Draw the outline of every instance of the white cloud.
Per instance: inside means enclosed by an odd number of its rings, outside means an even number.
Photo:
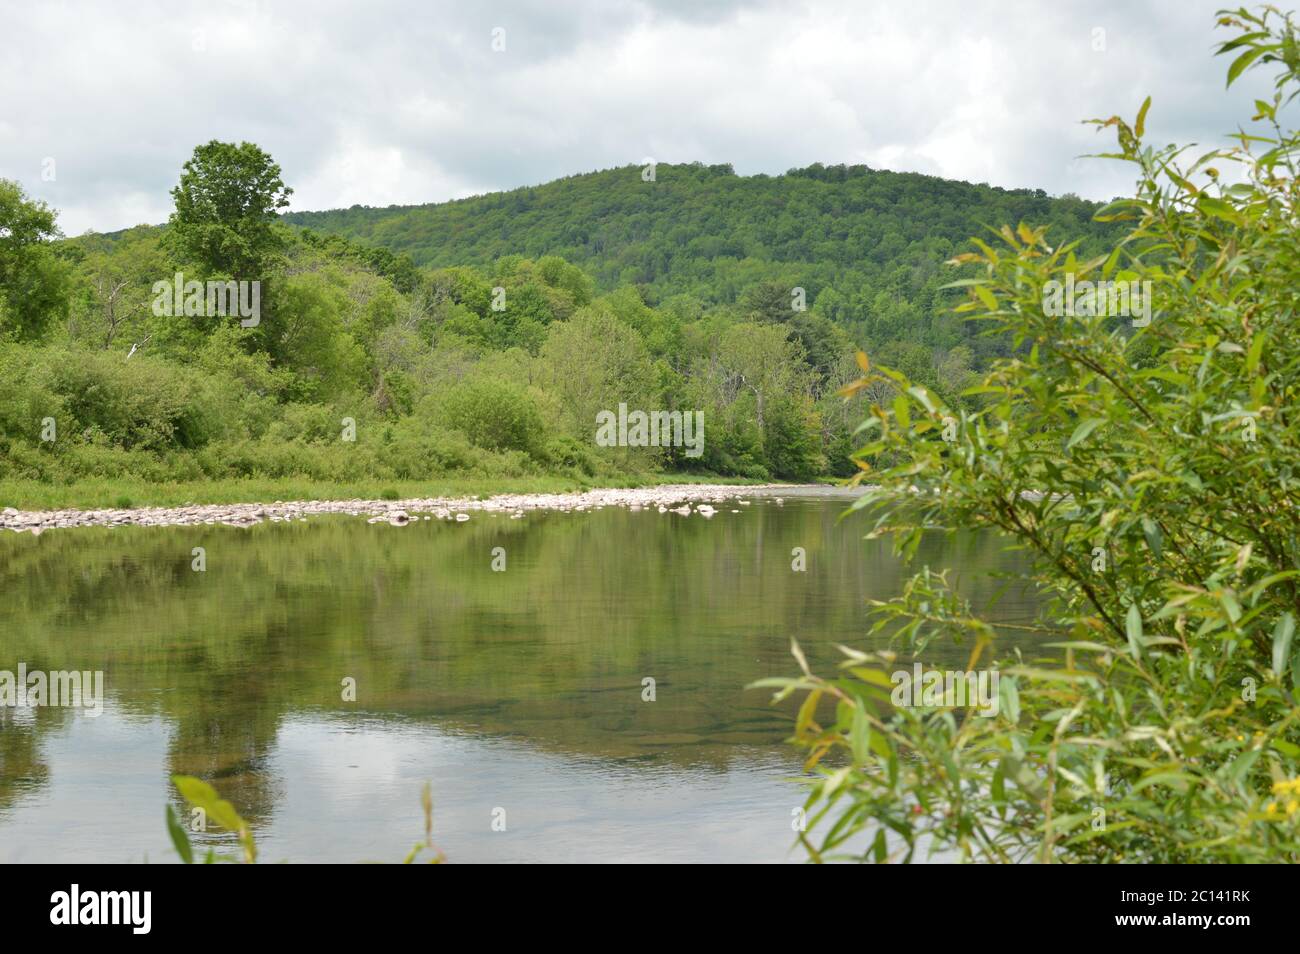
[[[1156,99],[1148,125],[1159,141],[1217,142],[1245,115],[1263,80],[1223,92],[1223,62],[1212,59],[1214,0],[1163,0],[1138,8],[1121,0],[1050,4],[988,0],[913,0],[886,4],[831,0],[804,2],[527,2],[472,5],[391,0],[370,3],[150,0],[125,7],[82,0],[30,5],[3,0],[6,55],[0,62],[0,171],[61,210],[64,231],[107,230],[166,218],[179,169],[195,145],[213,138],[254,140],[280,160],[298,209],[443,200],[641,160],[731,162],[741,174],[775,173],[814,162],[851,162],[1103,199],[1129,189],[1131,174],[1116,165],[1075,158],[1110,145],[1079,120],[1119,112],[1131,115],[1148,91]],[[41,180],[41,161],[51,155],[59,162],[56,181]],[[506,51],[491,51],[491,30],[505,28]],[[1105,30],[1106,50],[1093,49],[1096,29]]]

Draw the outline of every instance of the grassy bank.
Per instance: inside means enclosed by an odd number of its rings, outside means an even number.
[[[120,478],[86,480],[64,485],[52,485],[34,481],[14,480],[0,481],[0,507],[13,507],[20,510],[88,509],[205,504],[269,502],[280,500],[398,499],[447,496],[488,496],[507,493],[553,493],[582,491],[597,487],[636,487],[689,483],[753,485],[764,481],[679,473],[649,473],[631,476],[603,477],[591,483],[560,476],[446,478],[420,481],[378,481],[329,482],[303,478],[238,479],[186,482],[156,482]]]

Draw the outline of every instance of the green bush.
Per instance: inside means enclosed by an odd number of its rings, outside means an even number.
[[[281,406],[276,419],[268,426],[266,436],[274,441],[311,443],[315,444],[341,441],[343,429],[343,418],[350,416],[325,405],[298,403],[290,403]],[[365,428],[358,427],[364,433]]]
[[[498,451],[519,451],[529,454],[540,451],[545,437],[543,420],[535,402],[524,390],[506,382],[490,379],[473,379],[456,384],[441,398],[440,409],[447,424],[464,434],[475,446]]]
[[[311,444],[281,441],[268,438],[260,440],[245,439],[218,443],[203,449],[199,459],[204,471],[210,478],[241,477],[307,477],[328,481],[354,481],[370,476],[383,478],[393,476],[390,470],[380,467],[372,449],[362,444],[340,441],[336,444]]]
[[[464,434],[434,425],[426,419],[406,418],[392,426],[392,441],[383,448],[382,461],[400,479],[420,479],[446,473],[471,471],[483,465],[490,454],[472,445]]]
[[[765,409],[765,427],[763,433],[763,453],[769,469],[780,478],[794,480],[809,480],[821,473],[827,462],[821,452],[821,443],[819,439],[820,423],[816,414],[805,401],[784,398],[770,403]]]
[[[126,449],[160,450],[171,447],[198,448],[222,432],[223,425],[208,401],[212,380],[192,369],[139,355],[128,360],[119,352],[45,348],[16,351],[9,357],[23,360],[21,369],[6,361],[9,371],[0,400],[7,431],[39,440],[43,418],[54,417],[59,440],[83,440],[109,444]]]
[[[545,461],[570,470],[575,473],[590,477],[597,473],[600,465],[597,457],[592,453],[591,448],[570,435],[557,435],[547,442],[543,452],[543,457]]]
[[[852,838],[859,858],[911,860],[922,847],[982,861],[1181,863],[1300,861],[1300,650],[1294,636],[1300,605],[1300,418],[1293,409],[1300,382],[1300,341],[1295,334],[1297,181],[1292,164],[1300,137],[1278,127],[1278,107],[1300,84],[1296,29],[1276,12],[1239,12],[1220,21],[1241,34],[1219,49],[1235,57],[1228,79],[1261,62],[1282,67],[1275,99],[1256,103],[1259,137],[1189,162],[1175,147],[1153,148],[1142,143],[1148,99],[1134,121],[1106,120],[1139,176],[1138,193],[1104,212],[1130,231],[1111,254],[1081,261],[1073,243],[1050,242],[1045,230],[1022,224],[957,260],[970,298],[960,309],[1018,344],[975,388],[989,400],[978,412],[951,407],[900,372],[877,368],[850,390],[893,384],[897,397],[868,417],[862,463],[884,462],[858,506],[872,517],[872,534],[890,534],[904,556],[914,554],[924,531],[990,527],[1027,554],[1043,600],[1040,651],[998,652],[1000,631],[926,568],[895,599],[877,606],[876,633],[888,633],[922,662],[939,641],[964,641],[971,671],[994,664],[1000,677],[996,714],[981,715],[964,705],[891,705],[893,652],[848,649],[841,679],[817,678],[799,654],[803,676],[775,682],[783,694],[805,693],[795,732],[813,770],[804,844],[815,859],[833,857]],[[1052,298],[1066,280],[1150,282],[1155,306],[1150,324],[1084,307],[1059,315]],[[1236,185],[1221,184],[1221,171],[1235,165],[1246,175]]]

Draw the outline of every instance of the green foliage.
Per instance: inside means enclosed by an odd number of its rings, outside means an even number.
[[[1097,206],[1074,197],[1051,198],[1041,191],[1004,189],[855,166],[814,166],[778,176],[737,176],[730,166],[658,164],[654,182],[644,182],[636,165],[566,178],[545,185],[434,205],[288,213],[285,221],[408,255],[418,264],[438,268],[469,265],[487,268],[506,256],[558,256],[591,275],[599,292],[637,285],[652,304],[684,293],[707,305],[737,306],[745,320],[785,321],[792,317],[792,288],[804,287],[809,307],[830,293],[824,312],[866,345],[903,337],[934,347],[951,347],[962,330],[944,320],[941,264],[987,222],[1031,220],[1052,224],[1054,233],[1088,236],[1089,247],[1100,248],[1118,233],[1111,225],[1091,221]]]
[[[853,432],[863,400],[895,397],[888,381],[846,403],[835,392],[852,378],[852,353],[865,346],[966,411],[984,400],[959,393],[996,357],[1010,352],[1008,339],[970,335],[945,314],[954,292],[940,289],[938,264],[969,225],[998,211],[1035,212],[1097,237],[1086,203],[866,170],[816,167],[780,177],[737,178],[728,167],[662,166],[656,184],[622,170],[567,179],[528,192],[411,211],[413,229],[426,213],[454,228],[458,252],[444,255],[442,232],[405,242],[385,231],[334,227],[367,219],[366,209],[318,217],[323,231],[286,228],[276,217],[290,195],[272,158],[254,145],[211,142],[196,149],[174,191],[176,210],[168,225],[54,242],[54,213],[10,186],[0,205],[19,228],[0,247],[0,337],[32,349],[0,358],[14,373],[0,385],[1,478],[55,482],[138,477],[185,482],[203,479],[416,480],[451,474],[512,477],[552,474],[608,480],[658,469],[797,480],[852,473]],[[260,322],[246,328],[230,314],[153,314],[154,284],[180,273],[260,281]],[[596,414],[619,409],[703,414],[703,456],[688,456],[683,447],[597,447]],[[39,441],[40,422],[51,416],[59,423],[59,441]],[[345,417],[359,426],[356,442],[339,439]],[[442,251],[421,253],[426,239]]]
[[[224,424],[213,414],[213,380],[191,369],[140,356],[124,362],[120,356],[99,351],[85,352],[56,347],[43,349],[0,344],[0,442],[23,440],[39,443],[43,420],[53,418],[63,439],[49,442],[48,453],[57,454],[71,442],[150,451],[199,447],[223,432]]]
[[[175,775],[171,778],[185,802],[193,809],[201,812],[206,822],[211,822],[236,835],[240,851],[239,857],[218,854],[215,849],[209,849],[203,859],[203,863],[231,862],[253,864],[257,859],[257,848],[251,825],[242,818],[230,802],[222,798],[210,784],[191,776]],[[433,821],[432,786],[427,782],[420,793],[425,822],[425,836],[423,841],[415,844],[402,863],[409,864],[417,862],[425,851],[431,852],[428,864],[446,863],[445,854],[434,845],[432,837]],[[164,816],[169,837],[183,864],[194,864],[195,854],[188,832],[177,817],[172,806],[168,805]]]
[[[507,382],[489,379],[476,379],[462,382],[451,389],[441,400],[443,417],[449,425],[467,436],[474,445],[490,450],[532,453],[538,452],[544,441],[542,418],[533,399],[521,389]]]
[[[908,343],[924,358],[923,380],[933,385],[950,349],[966,347],[974,372],[1008,351],[1008,342],[967,329],[949,314],[954,294],[943,288],[942,262],[987,222],[1032,220],[1051,225],[1052,234],[1081,235],[1087,255],[1111,246],[1121,233],[1115,224],[1092,219],[1097,206],[1072,196],[1051,198],[1041,191],[1001,189],[853,166],[815,166],[778,176],[737,177],[729,166],[658,165],[654,182],[643,181],[639,166],[575,176],[534,188],[434,205],[289,213],[286,222],[386,248],[445,273],[469,265],[489,270],[493,278],[454,300],[468,307],[447,314],[448,327],[466,339],[497,348],[518,342],[535,353],[547,321],[569,315],[543,306],[535,287],[526,292],[516,315],[488,315],[486,302],[491,284],[522,284],[541,271],[546,289],[569,291],[575,309],[584,305],[578,282],[552,277],[543,262],[563,260],[581,267],[582,282],[605,294],[603,301],[640,332],[652,354],[679,366],[691,356],[679,341],[689,323],[702,318],[785,324],[823,378],[855,345],[873,352],[895,343]],[[846,433],[823,414],[823,449],[846,446]],[[539,256],[536,269],[516,274],[513,264],[521,256]],[[804,288],[807,312],[795,310],[794,288]],[[843,470],[844,458],[838,455],[828,465]]]
[[[202,813],[205,820],[236,834],[241,852],[240,858],[230,858],[216,855],[214,851],[209,851],[204,863],[218,861],[242,861],[249,864],[255,863],[257,856],[255,840],[251,828],[239,814],[231,803],[221,798],[210,784],[192,776],[176,775],[171,779],[187,803]],[[187,864],[193,863],[193,851],[185,830],[178,821],[169,804],[166,817],[169,834],[183,862]]]
[[[173,277],[157,230],[142,227],[124,232],[115,242],[99,236],[89,236],[65,246],[65,250],[76,262],[67,332],[69,340],[86,347],[127,349],[148,337],[156,338],[160,343],[173,337],[160,319],[152,315],[153,283]]]
[[[225,143],[214,140],[197,148],[186,163],[178,185],[171,191],[176,204],[167,235],[181,259],[195,263],[207,273],[259,281],[284,244],[276,219],[277,211],[287,206],[292,190],[282,182],[280,167],[269,155],[252,143]]]
[[[285,277],[272,283],[268,297],[270,317],[260,328],[270,358],[279,366],[293,372],[292,396],[304,399],[327,398],[349,393],[363,385],[366,375],[366,355],[345,321],[350,307],[347,281],[342,274],[330,268]],[[362,335],[370,330],[363,325],[358,330]]]
[[[38,337],[52,321],[66,314],[68,309],[67,266],[54,253],[50,243],[59,235],[55,222],[55,213],[43,201],[29,200],[17,183],[0,178],[0,338],[29,339]]]
[[[820,421],[809,399],[782,395],[779,399],[766,405],[764,414],[763,451],[768,466],[773,474],[784,479],[807,481],[822,473],[826,465],[819,440]]]
[[[960,640],[971,648],[967,670],[996,663],[1000,676],[999,712],[986,718],[965,707],[891,705],[889,670],[899,667],[898,655],[847,648],[841,678],[800,677],[775,681],[783,694],[806,693],[795,733],[813,770],[806,849],[817,860],[845,849],[865,860],[911,859],[922,849],[983,861],[1186,863],[1300,860],[1300,657],[1292,638],[1300,603],[1296,516],[1300,486],[1300,421],[1293,410],[1300,379],[1300,351],[1293,329],[1300,266],[1294,243],[1298,134],[1280,129],[1276,110],[1300,82],[1295,29],[1288,17],[1236,11],[1219,21],[1239,34],[1219,49],[1236,55],[1228,79],[1265,62],[1281,68],[1276,98],[1255,104],[1262,130],[1198,158],[1142,143],[1148,99],[1132,123],[1115,116],[1099,124],[1118,133],[1116,158],[1132,164],[1140,179],[1137,194],[1103,211],[1128,231],[1110,254],[1083,256],[1077,243],[1052,244],[1041,226],[1006,227],[957,260],[968,299],[958,310],[1016,344],[973,388],[987,403],[972,411],[895,369],[871,368],[850,390],[866,394],[883,379],[893,400],[872,406],[859,458],[875,486],[856,505],[872,518],[872,535],[890,535],[904,556],[915,552],[925,532],[987,526],[1030,555],[1043,600],[1039,651],[999,655],[999,631],[928,568],[915,576],[900,597],[878,605],[875,626],[919,660],[939,641]],[[1050,282],[1149,281],[1155,305],[1149,325],[1083,308],[1054,315]]]
[[[554,395],[559,405],[558,417],[564,430],[593,444],[597,417],[601,411],[617,412],[620,403],[645,410],[657,409],[654,368],[645,342],[635,329],[619,318],[615,309],[601,302],[578,311],[570,320],[551,327],[539,357],[542,383],[547,392]],[[610,459],[639,462],[633,467],[640,467],[655,460],[655,449],[596,448],[592,452]]]
[[[590,447],[568,435],[561,434],[553,437],[548,441],[543,450],[544,459],[554,467],[563,469],[582,477],[592,477],[597,475],[600,465]]]

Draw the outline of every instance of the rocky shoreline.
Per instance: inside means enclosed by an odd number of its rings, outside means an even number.
[[[20,511],[9,506],[0,511],[0,529],[37,535],[49,530],[82,527],[221,525],[246,528],[265,522],[301,521],[315,515],[347,515],[368,518],[368,522],[403,526],[418,520],[468,521],[474,513],[502,513],[518,519],[531,510],[578,512],[613,506],[711,518],[722,504],[748,505],[750,497],[772,498],[774,503],[783,504],[782,493],[798,492],[792,485],[701,485],[696,484],[624,489],[598,489],[577,493],[551,494],[505,494],[482,499],[445,497],[396,500],[363,500],[311,501],[88,510]]]

